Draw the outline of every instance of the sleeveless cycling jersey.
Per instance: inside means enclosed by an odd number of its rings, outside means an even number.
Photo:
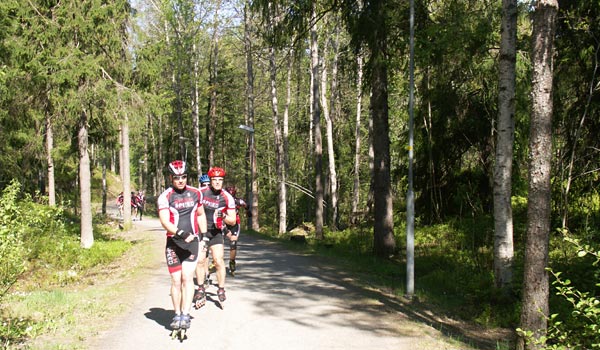
[[[217,213],[220,211],[224,212],[228,210],[235,210],[236,208],[235,202],[233,196],[224,190],[216,192],[209,186],[202,189],[202,202],[207,220],[207,225],[208,231],[214,234],[221,232],[223,225],[223,217],[218,217]]]
[[[160,195],[157,202],[158,211],[165,210],[169,210],[170,214],[170,222],[174,224],[180,229],[198,235],[199,228],[197,222],[197,210],[200,205],[202,205],[202,192],[197,188],[187,185],[182,191],[178,191],[172,187],[169,188]],[[174,235],[168,232],[166,236],[170,237]]]

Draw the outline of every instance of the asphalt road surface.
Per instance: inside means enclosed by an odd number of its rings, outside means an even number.
[[[158,261],[136,288],[137,298],[123,314],[115,318],[107,331],[103,331],[91,341],[90,349],[202,349],[215,350],[258,349],[262,350],[299,349],[395,349],[468,349],[468,347],[449,343],[441,333],[390,305],[388,298],[356,286],[349,282],[349,277],[322,263],[318,259],[285,250],[275,243],[241,234],[237,261],[238,269],[235,277],[228,276],[226,282],[227,299],[222,310],[218,306],[215,286],[209,287],[207,304],[199,310],[192,309],[192,323],[185,340],[171,339],[169,325],[174,313],[169,295],[170,281],[163,255],[164,233],[157,219],[148,218],[133,223],[142,229],[156,241],[153,254]]]

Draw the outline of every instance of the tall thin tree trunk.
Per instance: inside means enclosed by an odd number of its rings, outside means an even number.
[[[107,168],[106,163],[107,163],[107,159],[106,152],[102,159],[101,165],[102,169],[102,214],[104,217],[107,213],[107,197],[108,193],[107,176],[106,177],[107,172]]]
[[[538,0],[533,15],[532,48],[532,109],[529,147],[530,151],[527,234],[525,248],[521,329],[533,332],[534,338],[538,339],[546,335],[549,312],[549,278],[546,270],[548,263],[551,205],[550,200],[551,194],[550,179],[551,175],[552,129],[552,121],[553,105],[552,100],[554,39],[558,6],[557,0]],[[545,345],[526,342],[520,337],[518,344],[518,349],[542,349]]]
[[[287,69],[286,90],[286,99],[283,117],[283,144],[284,168],[287,181],[287,175],[289,171],[289,159],[288,155],[289,151],[289,111],[291,103],[291,94],[292,76],[292,72],[294,60],[294,50],[293,45],[288,53],[289,56]],[[292,37],[292,46],[294,41]]]
[[[312,109],[312,123],[314,140],[315,176],[315,239],[323,239],[323,201],[322,166],[322,139],[320,123],[321,113],[319,102],[319,62],[318,41],[316,24],[311,28],[310,51],[311,49],[311,70],[312,74],[311,79],[311,85],[312,89],[311,93]],[[316,6],[313,2],[311,17],[311,23],[316,23]]]
[[[337,82],[338,78],[339,42],[339,27],[337,19],[334,30],[334,36],[332,42],[334,53],[332,65],[330,103],[330,112],[329,116],[326,120],[327,126],[328,150],[329,172],[331,195],[331,209],[332,207],[331,226],[332,231],[337,229],[339,225],[338,190],[336,163],[334,144],[334,133],[333,120],[340,117],[339,113],[337,100],[338,92]]]
[[[91,188],[91,179],[90,160],[88,146],[88,116],[86,111],[82,111],[80,115],[78,137],[79,161],[79,176],[80,198],[81,209],[80,218],[81,222],[80,227],[80,246],[85,249],[92,248],[94,241],[94,235],[92,221]]]
[[[352,207],[352,224],[358,224],[358,209],[360,198],[360,171],[361,149],[361,126],[362,104],[362,88],[363,66],[363,57],[360,52],[357,56],[357,65],[356,108],[355,131],[355,146],[354,169],[353,194]]]
[[[53,147],[53,125],[52,120],[50,114],[46,114],[46,150],[47,166],[48,188],[48,204],[55,207],[56,203],[55,183],[54,170],[55,170],[54,163],[52,155]]]
[[[494,174],[494,221],[495,225],[494,244],[494,274],[496,287],[506,289],[512,281],[512,266],[514,254],[513,237],[513,223],[511,202],[512,166],[514,134],[516,63],[517,6],[517,0],[503,0],[503,11],[501,37],[499,69],[499,87],[498,106],[499,110],[497,128],[496,159]]]
[[[248,8],[250,3],[246,2],[244,8],[244,41],[246,60],[246,71],[247,75],[246,90],[246,124],[254,130],[254,104],[255,100],[254,91],[254,77],[252,51],[253,53],[251,34],[252,26],[252,22],[250,18]],[[254,138],[254,131],[248,134],[248,154],[250,171],[249,190],[247,187],[247,200],[250,205],[249,216],[249,228],[256,231],[260,229],[258,214],[258,183],[256,175],[257,173],[256,154]]]
[[[368,127],[369,146],[368,151],[369,163],[369,190],[367,196],[367,208],[368,216],[371,218],[374,210],[374,196],[375,166],[374,136],[373,117],[373,109],[370,102],[369,106]],[[371,89],[369,96],[369,100],[371,100],[373,94]]]
[[[209,168],[214,166],[214,150],[216,146],[215,136],[217,121],[217,82],[218,66],[219,44],[219,36],[218,32],[219,26],[219,21],[218,17],[221,1],[218,1],[215,12],[213,25],[212,50],[210,62],[211,62],[209,83],[210,89],[210,102],[209,109],[208,128],[207,132],[208,136],[208,166]]]
[[[131,218],[131,181],[130,162],[129,135],[128,114],[124,113],[121,129],[122,131],[122,161],[123,167],[122,171],[123,183],[123,198],[124,202],[123,213],[123,224],[125,228],[129,228],[131,225],[132,216]]]
[[[283,146],[282,133],[279,119],[277,89],[277,69],[274,45],[269,48],[269,66],[271,90],[271,101],[274,136],[274,143],[276,162],[276,168],[278,191],[279,228],[277,233],[281,234],[285,233],[287,229],[287,209],[285,177],[285,166],[283,152]],[[276,15],[277,10],[268,5],[271,9],[271,13],[269,17],[269,27],[272,31],[274,18]]]
[[[192,92],[191,90],[192,102],[192,118],[193,130],[194,144],[196,159],[196,165],[197,169],[198,181],[203,172],[202,169],[201,159],[200,138],[199,106],[199,94],[198,90],[199,68],[198,56],[197,51],[197,47],[196,43],[193,44],[194,58],[193,67],[194,67],[192,83],[191,84]]]

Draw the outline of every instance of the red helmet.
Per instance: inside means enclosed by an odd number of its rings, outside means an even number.
[[[235,196],[237,191],[235,186],[229,186],[224,189],[233,196]]]
[[[168,164],[168,169],[171,175],[182,175],[186,174],[187,171],[186,166],[186,162],[181,160],[175,160]]]
[[[224,169],[217,167],[213,167],[208,170],[208,175],[210,178],[217,177],[225,177],[226,175],[226,173]]]

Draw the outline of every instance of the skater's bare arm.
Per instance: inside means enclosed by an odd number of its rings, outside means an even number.
[[[225,209],[223,212],[227,214],[224,216],[224,220],[225,224],[232,226],[236,224],[236,213],[235,209],[228,209],[230,210]]]
[[[178,229],[176,225],[171,222],[170,221],[170,214],[169,210],[164,209],[166,210],[160,210],[159,213],[159,219],[161,224],[169,233],[176,234],[176,233]]]
[[[200,232],[198,233],[206,233],[207,231],[207,222],[205,213],[204,208],[203,206],[199,206],[197,210],[197,220],[199,227]]]

